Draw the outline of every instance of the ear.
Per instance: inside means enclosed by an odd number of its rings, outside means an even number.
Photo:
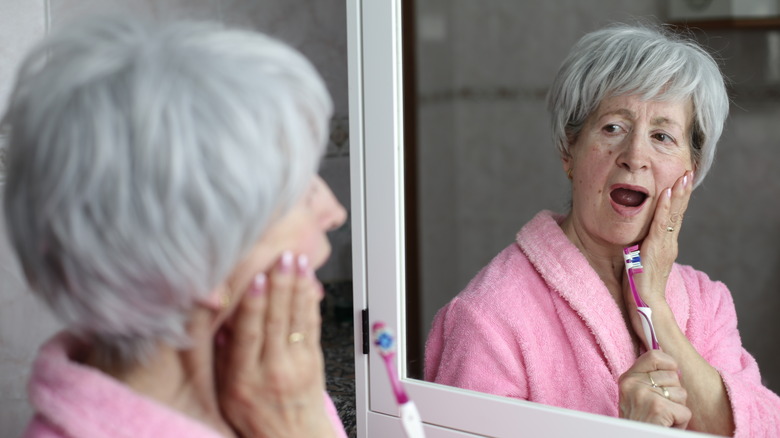
[[[562,167],[563,167],[564,172],[568,174],[568,173],[572,168],[573,170],[573,158],[570,153],[563,152],[561,156]]]
[[[206,297],[200,298],[196,298],[194,301],[197,306],[203,307],[212,311],[217,312],[224,310],[225,304],[225,293],[226,288],[222,285],[220,285],[210,292]]]

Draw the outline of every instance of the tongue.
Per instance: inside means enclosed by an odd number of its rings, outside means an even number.
[[[611,192],[611,198],[618,204],[631,207],[635,207],[640,205],[645,200],[646,196],[645,194],[635,191],[627,189],[620,188],[615,190]]]

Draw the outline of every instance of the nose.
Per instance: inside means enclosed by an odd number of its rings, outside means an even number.
[[[320,176],[316,176],[314,181],[315,189],[314,209],[318,222],[323,230],[327,231],[331,231],[340,227],[345,223],[347,215],[346,210],[337,199],[326,182]]]
[[[625,136],[621,144],[621,150],[617,159],[617,165],[631,172],[647,168],[649,164],[649,152],[647,148],[652,147],[644,137],[634,131]]]

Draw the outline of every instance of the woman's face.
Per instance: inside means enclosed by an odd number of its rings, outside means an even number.
[[[322,266],[329,257],[331,248],[326,233],[342,225],[346,218],[346,211],[335,197],[327,184],[319,176],[315,176],[306,192],[286,214],[275,221],[258,241],[247,256],[240,262],[228,279],[228,286],[234,293],[241,293],[246,290],[252,278],[258,273],[267,271],[276,263],[283,251],[290,251],[295,255],[307,255],[311,268],[316,269]]]
[[[653,217],[657,201],[664,191],[686,172],[693,169],[691,150],[689,142],[692,117],[692,103],[688,101],[646,101],[632,95],[623,95],[605,99],[586,121],[580,133],[570,148],[570,157],[564,160],[564,169],[572,172],[572,212],[569,220],[580,240],[586,239],[601,246],[626,246],[641,240],[645,237]]]

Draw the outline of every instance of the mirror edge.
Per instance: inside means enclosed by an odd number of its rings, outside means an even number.
[[[350,165],[352,216],[356,401],[357,430],[360,437],[397,437],[402,431],[397,407],[382,363],[376,353],[364,354],[362,309],[370,309],[369,323],[380,320],[397,329],[398,339],[405,339],[403,250],[403,182],[401,165],[403,156],[402,85],[400,62],[400,0],[377,1],[347,0],[347,17],[350,135]],[[465,390],[402,377],[404,385],[419,409],[429,437],[500,436],[516,436],[519,430],[530,436],[570,436],[574,433],[607,437],[691,437],[690,433],[631,421],[596,415]],[[395,360],[396,368],[405,376],[406,350],[401,346]]]

